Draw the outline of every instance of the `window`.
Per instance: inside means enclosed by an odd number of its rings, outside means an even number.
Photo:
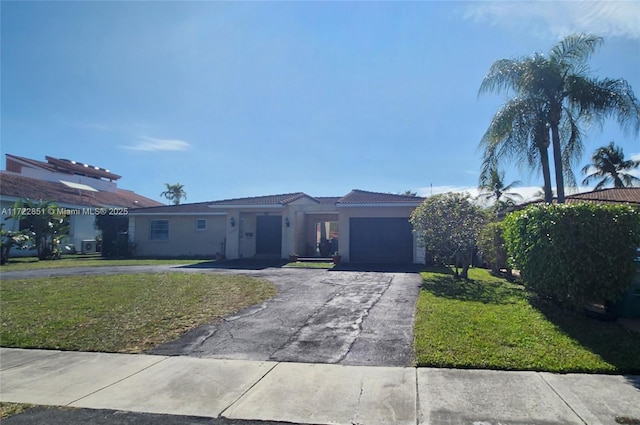
[[[205,219],[196,219],[196,230],[200,231],[205,230],[206,230],[207,226],[207,220]]]
[[[169,235],[169,220],[151,220],[150,225],[150,240],[167,240]]]

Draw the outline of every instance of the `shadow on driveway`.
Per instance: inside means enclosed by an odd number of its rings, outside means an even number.
[[[420,264],[402,264],[358,263],[345,263],[334,266],[330,271],[346,271],[369,272],[384,272],[407,273],[418,273],[423,269],[424,265]]]
[[[236,269],[253,270],[263,270],[269,268],[281,268],[289,262],[285,260],[269,260],[247,259],[237,259],[239,260],[215,261],[207,262],[177,267],[175,268],[196,269],[231,269],[238,270]]]

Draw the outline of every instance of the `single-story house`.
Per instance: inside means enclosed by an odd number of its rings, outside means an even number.
[[[211,257],[221,253],[228,259],[251,258],[286,258],[291,255],[325,257],[337,251],[346,262],[424,263],[424,248],[418,247],[409,219],[412,211],[425,200],[420,197],[354,190],[342,197],[313,197],[302,192],[277,195],[230,199],[217,201],[135,209],[129,213],[129,238],[135,245],[135,253],[139,256],[194,256]]]
[[[46,162],[6,154],[6,171],[0,171],[0,208],[2,212],[0,219],[6,230],[19,230],[19,224],[11,218],[13,205],[20,199],[29,199],[36,202],[45,201],[52,201],[60,208],[67,212],[70,220],[70,232],[66,244],[74,247],[77,251],[95,252],[96,245],[95,240],[98,233],[94,225],[96,208],[119,208],[118,213],[125,213],[137,208],[158,206],[163,204],[128,190],[118,188],[116,181],[121,177],[106,169],[74,161],[46,156]],[[16,251],[11,255],[33,255],[33,251]]]

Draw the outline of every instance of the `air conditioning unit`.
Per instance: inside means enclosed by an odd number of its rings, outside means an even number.
[[[94,240],[83,240],[81,243],[81,252],[84,254],[93,253],[97,253],[96,248],[97,242]]]

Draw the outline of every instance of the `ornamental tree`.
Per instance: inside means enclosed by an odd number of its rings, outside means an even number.
[[[449,266],[452,258],[455,277],[468,278],[468,270],[471,264],[473,253],[476,249],[478,232],[487,219],[486,212],[477,205],[472,202],[468,194],[452,193],[433,195],[428,198],[418,207],[413,211],[410,220],[420,245],[425,247],[427,252],[434,255],[436,260]],[[462,268],[460,275],[457,271],[460,264]]]

